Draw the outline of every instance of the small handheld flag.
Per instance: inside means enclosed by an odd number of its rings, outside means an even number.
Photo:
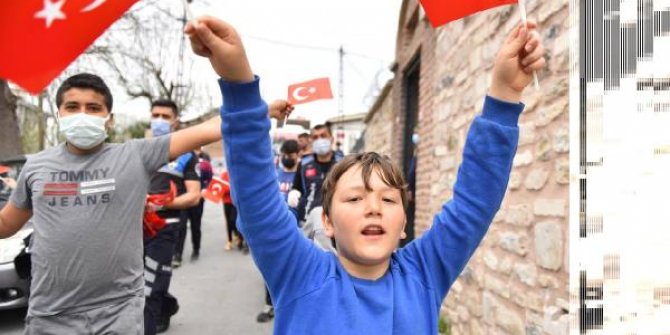
[[[322,99],[332,99],[333,97],[331,88],[329,78],[319,78],[309,81],[290,85],[288,89],[288,102],[293,105],[306,103]]]

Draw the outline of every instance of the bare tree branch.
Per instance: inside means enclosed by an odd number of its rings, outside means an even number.
[[[193,61],[192,56],[184,57],[179,53],[184,43],[183,27],[185,22],[183,10],[179,2],[168,2],[157,0],[146,0],[129,11],[102,37],[87,51],[87,55],[103,64],[113,75],[129,97],[146,99],[152,101],[158,98],[170,98],[183,110],[200,105],[209,98],[202,90],[194,90],[196,84],[184,69],[191,69]]]

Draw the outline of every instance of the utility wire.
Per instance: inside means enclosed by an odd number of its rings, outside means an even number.
[[[278,45],[295,48],[314,50],[327,52],[331,52],[338,53],[340,48],[334,47],[328,47],[312,45],[305,44],[301,44],[290,42],[280,40],[257,36],[249,35],[242,35],[243,38],[247,38],[265,42]],[[378,61],[385,64],[386,60],[356,52],[350,52],[345,49],[345,56],[352,56],[370,60]]]
[[[337,52],[340,50],[337,48],[332,48],[320,46],[301,44],[277,40],[263,37],[248,35],[242,35],[243,38],[247,38],[261,41],[269,43],[274,44],[280,45],[288,47],[306,49],[322,51],[327,52]]]

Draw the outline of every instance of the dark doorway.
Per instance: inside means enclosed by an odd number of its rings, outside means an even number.
[[[404,104],[405,123],[403,133],[403,147],[402,156],[403,170],[408,179],[409,189],[411,195],[407,210],[407,223],[405,229],[407,237],[401,241],[401,247],[412,241],[415,237],[414,231],[415,223],[415,187],[416,189],[415,176],[417,162],[415,154],[415,146],[412,139],[418,120],[420,76],[420,56],[417,55],[404,72],[403,83],[402,87],[405,99]]]

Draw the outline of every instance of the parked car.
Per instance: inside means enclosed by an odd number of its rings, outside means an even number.
[[[27,306],[29,293],[29,280],[25,270],[25,266],[29,266],[29,255],[26,262],[26,244],[33,230],[32,226],[29,221],[16,235],[6,239],[0,239],[0,310],[18,308]],[[9,176],[16,179],[20,171],[25,162],[25,156],[18,156],[7,159],[0,159],[0,165],[5,166],[10,168]],[[0,208],[2,208],[9,197],[9,191],[0,189]],[[18,259],[24,259],[17,263],[23,267],[23,273],[20,275],[15,262],[20,254],[24,255]]]
[[[30,283],[29,279],[20,277],[15,264],[15,260],[26,247],[25,241],[32,233],[33,229],[29,227],[25,227],[13,236],[7,239],[0,240],[0,310],[10,309],[24,307],[28,304],[29,289]]]

